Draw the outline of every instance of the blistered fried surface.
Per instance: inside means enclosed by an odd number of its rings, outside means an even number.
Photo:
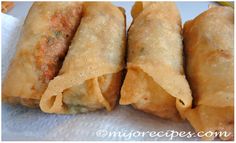
[[[114,103],[110,104],[109,101],[104,94],[103,94],[99,85],[99,77],[109,74],[114,74],[121,71],[124,67],[125,37],[125,18],[123,12],[118,8],[109,3],[91,3],[89,2],[84,4],[82,19],[79,27],[73,40],[60,72],[58,76],[51,81],[40,102],[40,106],[43,111],[51,113],[71,113],[67,105],[63,103],[63,99],[66,100],[67,104],[70,103],[69,99],[64,98],[64,91],[76,88],[76,93],[81,94],[81,91],[85,96],[78,100],[74,103],[79,106],[81,105],[84,107],[95,109],[102,107],[111,110]],[[119,85],[121,81],[117,81]],[[115,87],[113,90],[116,91]]]
[[[18,44],[16,53],[12,61],[7,74],[5,80],[3,84],[3,99],[7,101],[11,98],[11,102],[13,97],[22,98],[25,100],[30,99],[27,101],[35,100],[39,100],[48,83],[58,72],[61,66],[62,61],[63,61],[68,48],[72,37],[75,31],[80,20],[81,12],[81,3],[75,2],[35,2],[29,12],[24,24],[20,39]],[[22,101],[17,99],[16,101]]]
[[[231,136],[227,138],[219,137],[224,140],[232,140],[233,136],[234,116],[233,117],[234,99],[234,51],[234,13],[232,8],[228,7],[213,7],[200,15],[193,20],[186,23],[184,27],[184,38],[187,66],[187,74],[194,98],[194,109],[189,109],[186,116],[196,131],[224,131],[231,132]],[[215,137],[203,138],[207,140],[211,140]]]
[[[127,65],[128,71],[124,83],[125,83],[122,87],[120,104],[134,104],[136,107],[164,118],[175,119],[179,116],[176,112],[176,101],[181,110],[191,106],[192,99],[191,92],[183,71],[183,49],[181,33],[181,27],[180,16],[175,3],[162,2],[142,3],[136,3],[132,10],[132,14],[134,19],[128,33],[128,61]],[[139,101],[144,99],[147,94],[151,99],[155,99],[157,101],[143,102]],[[137,82],[139,86],[131,89],[135,85],[130,85]],[[143,82],[140,80],[138,75],[143,75]],[[139,90],[145,90],[141,94]],[[133,82],[128,80],[132,78]]]
[[[125,81],[124,81],[122,90],[121,95],[123,95],[122,99],[121,100],[122,104],[131,104],[136,108],[145,112],[150,113],[163,118],[169,119],[178,120],[179,118],[178,112],[175,105],[176,99],[159,86],[151,77],[140,69],[136,68],[135,69],[129,68],[129,69],[126,75]]]
[[[233,67],[234,67],[233,63],[234,57],[233,51],[234,39],[234,26],[233,9],[226,7],[216,7],[210,9],[206,12],[202,14],[192,21],[190,21],[185,25],[184,32],[184,38],[185,48],[187,59],[187,71],[190,82],[192,86],[193,94],[195,98],[195,104],[201,104],[215,106],[233,106],[233,99],[234,95],[233,93],[234,85],[233,78],[234,80]]]

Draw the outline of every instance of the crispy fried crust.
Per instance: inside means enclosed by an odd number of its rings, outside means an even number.
[[[6,13],[11,9],[13,8],[15,4],[13,3],[15,2],[1,2],[2,8],[1,7],[1,12]]]
[[[233,140],[234,124],[234,11],[231,7],[216,6],[218,7],[213,7],[199,15],[194,19],[184,24],[184,38],[186,61],[186,66],[187,76],[193,93],[194,101],[193,109],[189,109],[185,114],[185,115],[196,131],[210,131],[214,132],[223,131],[231,132],[231,136],[227,137],[219,137],[223,140]],[[215,137],[205,137],[204,140],[213,140]]]
[[[75,2],[35,2],[31,8],[28,14],[24,24],[20,39],[17,46],[17,50],[15,55],[12,60],[3,84],[3,90],[2,95],[3,101],[8,101],[12,102],[21,103],[28,106],[34,105],[39,102],[42,94],[46,88],[48,83],[52,78],[56,76],[60,68],[65,56],[72,38],[80,21],[81,11],[82,13],[82,7],[81,3]],[[32,101],[34,103],[29,103]],[[16,98],[15,100],[12,98]]]

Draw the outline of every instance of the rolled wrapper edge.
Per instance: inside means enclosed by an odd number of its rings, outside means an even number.
[[[186,109],[186,108],[190,108],[192,104],[192,98],[190,89],[187,81],[184,75],[179,75],[166,66],[164,65],[160,65],[161,68],[155,67],[159,70],[153,70],[151,65],[146,64],[148,65],[136,64],[128,63],[127,65],[128,69],[131,68],[138,68],[142,70],[142,71],[146,73],[151,77],[152,77],[154,81],[158,84],[168,93],[172,96],[176,98],[176,100],[180,100],[184,103],[182,103],[178,105],[182,105],[181,108]],[[178,83],[175,83],[175,81],[178,81]],[[159,72],[154,72],[154,71],[158,71]]]
[[[89,79],[95,78],[106,74],[116,73],[122,70],[123,68],[122,66],[118,66],[118,67],[110,65],[111,66],[104,67],[100,67],[97,65],[99,68],[96,69],[99,71],[95,72],[88,72],[87,70],[88,75],[80,78],[80,74],[78,73],[72,73],[60,75],[50,82],[48,87],[44,93],[41,99],[40,103],[40,107],[42,111],[49,113],[54,113],[65,114],[68,112],[67,111],[63,104],[62,99],[62,93],[64,90],[69,88],[75,85],[77,85],[81,84],[85,81]],[[99,101],[105,106],[108,111],[112,109],[110,108],[112,107],[108,106],[109,104],[101,94],[99,98]],[[55,98],[54,102],[50,104],[50,99],[51,101],[53,97]]]

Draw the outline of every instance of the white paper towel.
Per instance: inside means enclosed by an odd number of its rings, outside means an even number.
[[[135,110],[131,107],[119,106],[115,110],[111,112],[107,112],[103,110],[91,113],[82,114],[74,115],[59,115],[42,113],[39,109],[29,109],[25,107],[19,106],[14,106],[3,104],[2,111],[2,136],[3,140],[140,140],[138,141],[147,140],[170,140],[170,137],[165,137],[157,138],[159,137],[141,136],[137,137],[135,136],[130,138],[127,136],[110,136],[103,137],[97,136],[98,131],[117,132],[122,132],[128,134],[134,131],[144,132],[173,130],[178,131],[187,131],[185,132],[193,131],[189,124],[182,122],[177,123],[161,119],[157,117]],[[171,140],[197,140],[197,138],[185,138],[175,137]]]
[[[136,110],[129,106],[118,106],[113,112],[107,112],[104,110],[90,113],[74,115],[59,115],[42,113],[39,109],[30,109],[19,105],[17,106],[8,105],[3,103],[2,106],[2,140],[170,140],[170,137],[160,137],[162,138],[147,136],[129,136],[130,133],[137,132],[165,131],[169,130],[193,132],[192,126],[185,122],[178,122],[178,123],[165,120],[159,118]],[[14,53],[17,40],[19,36],[19,29],[21,28],[22,22],[8,15],[2,14],[2,63],[2,77],[4,77],[7,68],[9,64],[10,59]],[[102,133],[112,132],[123,133],[123,135],[109,135],[102,137],[97,135],[102,131]],[[171,140],[199,140],[199,138],[187,138],[175,137]]]
[[[9,15],[8,15],[1,13],[1,23],[2,21],[1,30],[1,34],[2,40],[1,38],[2,44],[2,79],[3,81],[3,77],[5,77],[6,72],[8,68],[8,66],[10,62],[10,60],[13,56],[15,52],[15,48],[20,31],[22,23],[21,21]]]

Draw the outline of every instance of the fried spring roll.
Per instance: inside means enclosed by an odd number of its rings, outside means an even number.
[[[13,3],[15,2],[9,2],[3,1],[5,2],[1,2],[2,7],[1,8],[1,12],[6,13],[13,8],[15,4]]]
[[[82,9],[81,3],[75,2],[35,2],[29,12],[24,24],[20,39],[17,46],[16,53],[9,67],[8,72],[4,80],[3,86],[2,97],[4,101],[12,103],[20,103],[23,105],[31,107],[37,107],[39,103],[40,98],[47,86],[49,81],[55,77],[59,71],[67,51],[69,47],[70,42],[76,30],[80,20]]]
[[[180,118],[177,108],[183,110],[191,106],[192,100],[190,88],[184,74],[183,65],[183,50],[181,32],[181,19],[177,8],[174,3],[164,2],[136,2],[132,10],[133,22],[128,32],[128,55],[127,72],[121,91],[120,105],[126,105],[131,104],[136,108],[145,112],[147,112],[163,118],[174,120],[179,120]]]
[[[81,23],[72,42],[67,55],[58,76],[51,81],[47,89],[43,95],[40,104],[42,111],[50,113],[71,114],[87,112],[105,108],[109,111],[114,107],[120,90],[121,82],[121,72],[124,67],[125,43],[125,16],[122,10],[114,6],[110,3],[98,2],[100,3],[88,3],[83,4],[83,13]]]
[[[205,131],[220,132],[226,131],[231,134],[228,137],[223,135],[220,138],[224,140],[229,140],[233,138],[234,120],[234,48],[234,10],[229,7],[218,6],[209,9],[198,16],[193,20],[187,22],[184,26],[184,39],[186,58],[186,66],[187,76],[193,93],[194,101],[193,109],[188,110],[185,115],[197,132],[198,131]],[[214,134],[210,137],[204,137],[205,140],[214,140]]]

